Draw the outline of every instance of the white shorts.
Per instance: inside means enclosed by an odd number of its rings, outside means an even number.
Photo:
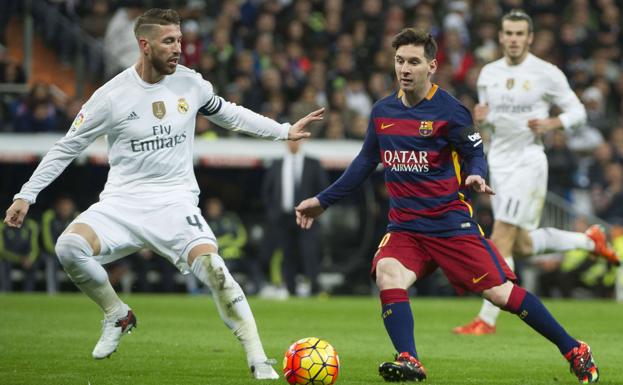
[[[547,191],[548,166],[546,155],[542,151],[531,154],[512,168],[498,169],[490,169],[490,178],[491,186],[495,192],[491,199],[494,219],[503,222],[511,224],[527,230],[533,230],[538,228]]]
[[[203,217],[200,210],[196,205],[185,200],[154,203],[152,200],[112,197],[94,204],[87,210],[79,215],[72,223],[83,223],[89,225],[97,235],[101,244],[101,253],[93,257],[102,265],[116,260],[144,248],[148,248],[168,259],[184,273],[190,271],[187,261],[189,251],[196,245],[205,244],[217,245],[215,236]]]

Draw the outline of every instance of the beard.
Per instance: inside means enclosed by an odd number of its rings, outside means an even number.
[[[167,75],[173,74],[176,70],[176,65],[171,66],[168,62],[168,60],[164,60],[157,58],[153,58],[152,57],[151,62],[152,67],[156,69],[160,74]]]

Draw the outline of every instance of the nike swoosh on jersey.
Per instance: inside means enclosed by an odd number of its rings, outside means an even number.
[[[395,125],[395,123],[388,124],[382,123],[381,126],[381,130],[383,130],[390,127]]]
[[[475,284],[479,282],[486,277],[489,273],[488,272],[483,275],[477,278],[472,278],[472,282]]]

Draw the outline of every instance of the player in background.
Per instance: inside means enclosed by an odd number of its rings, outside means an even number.
[[[322,119],[322,109],[313,112],[292,125],[279,123],[229,102],[214,94],[212,85],[197,73],[178,64],[181,52],[180,16],[175,10],[151,9],[137,19],[134,29],[140,51],[138,62],[115,77],[96,91],[83,107],[65,137],[59,140],[44,157],[32,176],[23,186],[6,213],[5,221],[9,226],[21,227],[30,205],[34,204],[39,192],[47,186],[96,138],[106,135],[110,168],[107,182],[98,202],[76,218],[58,239],[55,250],[60,262],[72,281],[104,311],[105,319],[102,334],[92,353],[95,359],[107,358],[116,350],[122,336],[136,326],[136,318],[132,310],[115,293],[101,264],[113,261],[143,248],[148,248],[166,257],[185,273],[191,272],[210,288],[220,316],[243,346],[252,375],[257,379],[277,379],[278,375],[271,366],[275,362],[266,358],[249,304],[241,288],[231,275],[219,254],[215,237],[197,206],[199,190],[193,170],[193,147],[196,115],[198,111],[220,126],[266,138],[297,140],[311,135],[304,128],[310,123]]]
[[[296,207],[297,223],[304,228],[310,228],[314,220],[331,205],[350,194],[382,163],[390,204],[388,232],[381,241],[372,263],[372,274],[380,291],[381,312],[386,330],[398,354],[395,361],[381,363],[379,373],[386,381],[421,380],[426,379],[426,372],[418,357],[414,337],[414,323],[407,290],[416,281],[440,267],[458,292],[468,291],[478,293],[495,304],[520,317],[528,325],[555,344],[570,363],[572,370],[581,381],[597,382],[598,372],[588,345],[571,337],[547,310],[538,298],[515,284],[516,277],[490,241],[485,239],[480,228],[473,218],[472,208],[460,189],[471,188],[478,192],[493,194],[492,189],[484,183],[487,169],[481,136],[474,129],[470,112],[454,98],[430,81],[437,68],[436,43],[431,34],[406,28],[394,38],[392,45],[395,50],[395,70],[400,90],[376,103],[372,110],[367,133],[361,151],[338,180],[316,196],[303,201]]]
[[[584,233],[565,231],[554,228],[538,228],[547,191],[548,164],[542,141],[542,134],[548,131],[560,129],[569,130],[582,125],[586,118],[585,108],[571,89],[563,73],[555,66],[533,55],[529,51],[533,38],[533,25],[530,16],[520,10],[512,10],[502,18],[499,38],[504,57],[484,66],[477,80],[479,103],[474,109],[474,119],[477,125],[491,128],[492,139],[488,157],[491,185],[497,194],[491,198],[495,221],[491,238],[509,266],[514,269],[513,257],[526,257],[546,252],[578,249],[587,250],[617,265],[619,261],[615,251],[608,246],[603,228],[595,224]],[[454,329],[454,333],[479,335],[494,333],[496,320],[500,312],[499,308],[484,299],[480,314],[469,323]],[[554,104],[563,110],[557,117],[549,117],[549,110]]]

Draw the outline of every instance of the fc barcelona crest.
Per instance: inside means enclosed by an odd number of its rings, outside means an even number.
[[[433,132],[433,121],[421,121],[420,123],[419,132],[421,136],[430,136]]]
[[[515,80],[512,78],[508,78],[506,84],[506,88],[510,90],[511,89],[514,87]]]
[[[165,105],[163,101],[157,101],[152,103],[152,109],[154,116],[158,118],[158,119],[162,119],[165,115],[166,114],[166,110]]]
[[[180,98],[178,101],[178,103],[177,108],[179,113],[184,114],[189,110],[189,106],[185,99],[184,98]]]

